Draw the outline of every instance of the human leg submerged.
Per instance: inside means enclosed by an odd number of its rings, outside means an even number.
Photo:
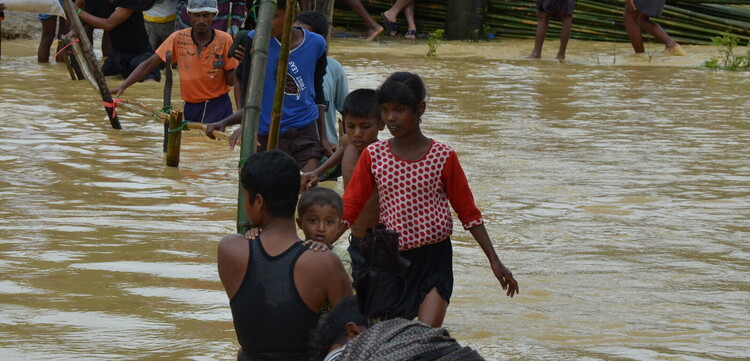
[[[545,38],[547,30],[548,30],[549,16],[546,12],[538,11],[538,20],[537,24],[535,42],[534,47],[531,53],[527,58],[532,59],[540,59]]]

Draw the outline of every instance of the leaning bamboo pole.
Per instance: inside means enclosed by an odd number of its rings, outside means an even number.
[[[278,148],[279,135],[281,118],[283,111],[283,106],[289,57],[291,39],[293,30],[292,25],[294,14],[294,4],[295,0],[286,0],[286,8],[281,45],[276,76],[276,85],[272,110],[268,137],[267,150],[272,150]]]
[[[172,109],[171,102],[171,95],[173,83],[172,70],[172,56],[171,51],[167,51],[165,55],[165,81],[163,95],[163,106],[162,111],[167,112]],[[163,152],[167,152],[167,147],[169,131],[169,126],[165,121],[164,125],[163,144]]]
[[[115,108],[118,104],[113,100],[103,74],[99,66],[91,43],[86,35],[82,24],[76,13],[72,0],[64,0],[62,4],[70,27],[77,33],[89,67],[95,78],[102,100],[106,112],[111,124],[114,129],[123,129],[117,116]]]
[[[260,114],[268,55],[268,51],[271,38],[271,27],[276,7],[276,0],[261,0],[258,12],[258,20],[253,41],[253,47],[250,53],[251,69],[246,71],[244,85],[248,89],[245,96],[245,105],[242,118],[242,137],[240,155],[240,167],[247,158],[255,152],[255,146],[257,139],[257,131]],[[238,200],[237,227],[238,232],[244,234],[251,226],[244,208],[244,198],[241,184],[239,185]]]

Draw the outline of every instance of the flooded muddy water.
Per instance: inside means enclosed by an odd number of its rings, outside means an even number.
[[[348,40],[336,40],[331,52],[347,70],[351,89],[377,86],[395,69],[420,73],[428,86],[429,100],[422,127],[425,133],[456,148],[500,256],[520,282],[521,294],[511,300],[503,295],[479,247],[459,225],[454,234],[455,292],[444,324],[455,338],[492,360],[733,360],[750,358],[750,96],[750,73],[714,72],[695,67],[715,51],[708,47],[686,47],[691,57],[631,56],[626,44],[571,42],[567,64],[521,59],[531,48],[530,41],[440,44],[437,59],[427,59],[425,43],[364,44]],[[180,168],[164,167],[161,123],[121,110],[122,131],[110,129],[97,94],[87,82],[71,82],[63,64],[37,65],[35,41],[5,41],[0,64],[0,280],[0,360],[153,360],[158,359],[233,360],[237,347],[229,305],[218,278],[215,251],[219,238],[235,229],[238,153],[195,132],[184,133]],[[144,83],[130,87],[123,97],[159,107],[162,88],[158,83]],[[550,40],[545,48],[547,57],[554,55],[556,43]]]

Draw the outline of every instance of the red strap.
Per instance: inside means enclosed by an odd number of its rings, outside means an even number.
[[[80,40],[79,38],[75,38],[75,40],[70,42],[59,50],[55,55],[56,58],[60,53],[61,53],[67,48],[73,44],[73,43],[81,41]]]
[[[113,118],[117,117],[117,113],[116,109],[118,105],[118,104],[122,103],[126,100],[122,99],[114,99],[111,103],[103,101],[102,103],[105,108],[112,108],[112,118]]]

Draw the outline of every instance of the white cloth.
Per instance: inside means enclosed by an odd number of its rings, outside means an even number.
[[[47,14],[61,16],[65,16],[64,11],[58,0],[2,0],[0,2],[4,3],[7,11],[21,11],[26,12]]]
[[[337,361],[343,352],[345,348],[345,346],[340,348],[339,348],[332,351],[325,357],[323,361]]]

